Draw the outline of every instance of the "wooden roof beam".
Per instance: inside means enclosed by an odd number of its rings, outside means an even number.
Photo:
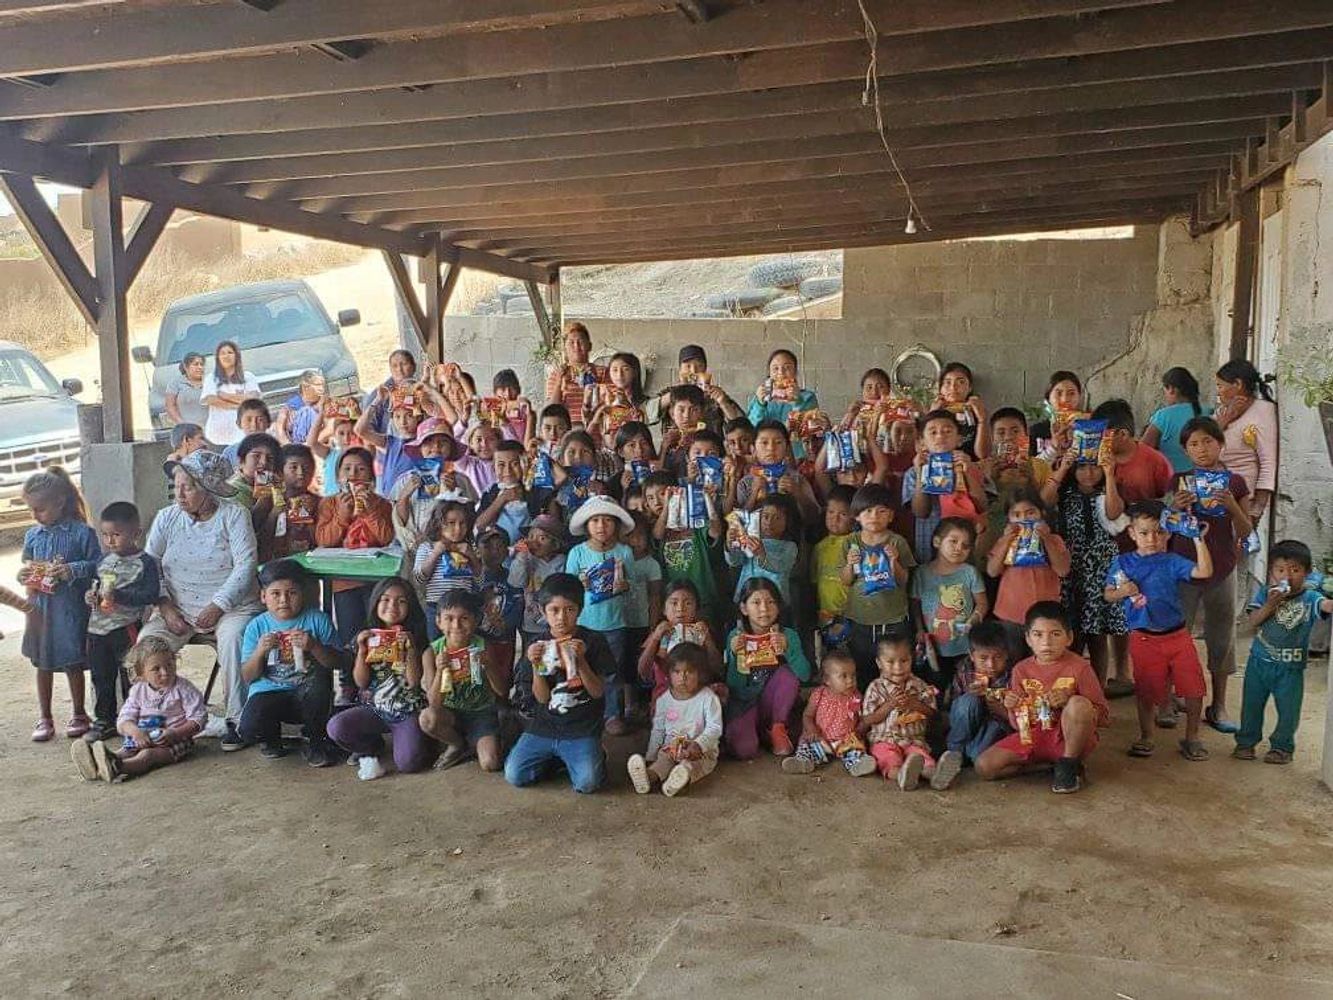
[[[804,0],[771,0],[735,9],[705,24],[693,26],[670,15],[549,28],[539,33],[499,32],[381,45],[354,63],[334,66],[318,53],[307,52],[207,61],[190,65],[187,71],[164,73],[154,66],[72,74],[41,91],[12,88],[0,95],[0,121],[216,104],[226,101],[265,100],[550,73],[573,72],[773,50],[798,50],[816,43],[861,40],[865,29],[855,4],[847,0],[813,7]],[[1286,0],[1277,7],[1264,0],[1191,0],[1100,12],[1090,23],[1073,17],[995,24],[1004,10],[1034,12],[1030,0],[990,0],[984,5],[965,0],[866,0],[882,35],[911,16],[910,31],[947,26],[951,12],[965,23],[982,26],[908,34],[894,40],[892,57],[880,64],[890,76],[1037,59],[1058,58],[1333,26],[1333,6],[1325,0]],[[1039,7],[1044,14],[1062,5],[1087,7],[1087,0],[1051,0]],[[805,56],[788,54],[788,64],[800,63]]]
[[[609,117],[617,105],[625,125],[668,124],[676,120],[666,101],[681,101],[681,113],[703,121],[750,116],[744,107],[728,110],[736,97],[768,89],[790,92],[803,87],[842,82],[858,107],[864,75],[864,40],[805,47],[796,61],[787,52],[756,52],[741,58],[704,58],[633,67],[526,76],[519,87],[505,78],[436,85],[424,92],[378,91],[270,101],[242,101],[206,108],[185,108],[36,120],[23,126],[27,138],[72,143],[122,143],[334,128],[476,118],[545,112],[568,124],[595,107]],[[1319,29],[1082,56],[1017,65],[966,69],[900,78],[881,77],[880,92],[886,106],[991,94],[1060,89],[1118,81],[1162,79],[1241,68],[1271,67],[1324,60],[1333,52],[1333,30]],[[799,104],[779,104],[777,114],[801,109]]]

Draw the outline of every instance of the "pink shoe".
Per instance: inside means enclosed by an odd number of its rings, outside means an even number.
[[[55,728],[52,718],[46,717],[38,720],[30,739],[35,742],[45,742],[51,740],[55,734]]]
[[[81,737],[91,729],[91,721],[86,714],[80,713],[71,717],[64,730],[67,737],[72,739]]]

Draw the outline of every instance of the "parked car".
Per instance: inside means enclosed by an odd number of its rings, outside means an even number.
[[[178,300],[167,306],[160,325],[156,350],[136,346],[131,353],[136,362],[153,365],[148,407],[156,438],[167,437],[172,423],[165,410],[164,393],[179,372],[179,364],[188,352],[202,353],[211,365],[216,345],[225,340],[235,341],[241,349],[245,371],[257,378],[264,400],[273,411],[293,395],[303,371],[316,368],[324,374],[328,393],[335,396],[360,393],[357,367],[340,330],[360,323],[358,309],[342,310],[333,321],[310,286],[304,280],[279,280],[238,286]]]
[[[45,366],[28,350],[12,342],[0,340],[0,527],[12,527],[31,523],[31,514],[19,495],[28,476],[56,462],[77,478],[80,464],[80,437],[75,396],[83,391],[81,380],[71,378],[58,383]]]

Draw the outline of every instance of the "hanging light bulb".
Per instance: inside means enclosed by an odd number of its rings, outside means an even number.
[[[910,210],[909,210],[906,221],[904,232],[909,235],[914,235],[917,231],[917,225],[914,217]]]

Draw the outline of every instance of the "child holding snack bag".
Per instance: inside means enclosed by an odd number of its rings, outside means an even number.
[[[980,397],[973,390],[974,380],[971,368],[960,362],[951,362],[942,367],[938,380],[938,392],[931,406],[931,411],[946,411],[954,416],[960,429],[959,447],[973,459],[979,459],[989,454],[990,448],[986,409]]]
[[[437,639],[425,649],[422,662],[427,705],[417,718],[422,731],[445,747],[434,767],[444,770],[463,761],[469,749],[474,751],[482,771],[498,771],[502,764],[499,730],[498,702],[507,698],[508,691],[500,659],[477,632],[482,610],[478,596],[467,591],[451,590],[442,595],[437,610]]]
[[[71,757],[78,772],[85,780],[118,783],[180,761],[192,755],[195,748],[194,739],[202,730],[208,715],[202,693],[178,673],[177,654],[165,640],[149,635],[132,648],[126,658],[126,665],[135,680],[118,715],[118,730],[124,739],[121,747],[113,752],[101,739],[92,743],[76,739],[71,746]]]
[[[611,652],[617,670],[604,677],[606,730],[609,735],[618,736],[628,732],[628,727],[622,718],[623,693],[619,669],[626,656],[627,630],[625,608],[630,587],[626,569],[634,559],[634,553],[620,538],[634,529],[634,520],[617,503],[605,497],[593,496],[582,504],[571,520],[569,528],[574,537],[587,537],[571,549],[566,559],[566,571],[578,577],[585,588],[586,602],[579,617],[579,625],[602,636]]]
[[[515,548],[508,575],[510,585],[524,592],[524,608],[520,629],[521,649],[525,649],[545,626],[545,618],[537,596],[546,578],[555,573],[564,573],[568,538],[564,526],[553,514],[541,514],[534,518],[527,528],[521,541]]]
[[[917,565],[907,541],[892,531],[893,497],[885,487],[867,483],[854,494],[850,510],[860,529],[848,537],[840,579],[848,589],[844,615],[849,625],[848,645],[858,667],[858,680],[867,684],[876,676],[876,643],[887,634],[910,639],[911,631],[908,585],[909,571]]]
[[[1060,455],[1071,447],[1073,421],[1089,416],[1084,409],[1084,395],[1082,381],[1076,373],[1068,370],[1061,370],[1051,373],[1042,406],[1047,415],[1030,426],[1029,451],[1032,456],[1042,458],[1052,467]]]
[[[1029,766],[1055,764],[1051,790],[1059,795],[1077,792],[1082,786],[1085,760],[1098,746],[1097,728],[1109,725],[1109,707],[1089,663],[1069,650],[1074,635],[1066,610],[1056,601],[1035,603],[1027,612],[1025,640],[1033,655],[1015,664],[1004,700],[1014,732],[985,750],[975,762],[976,775],[989,781],[1014,776]]]
[[[271,506],[263,527],[257,533],[261,563],[308,551],[315,547],[314,532],[320,498],[309,489],[315,473],[315,458],[309,447],[303,444],[288,444],[281,448],[277,470],[282,484],[273,490]]]
[[[739,621],[724,645],[728,692],[724,716],[724,735],[729,753],[740,759],[752,759],[759,754],[761,734],[775,756],[788,757],[794,750],[786,727],[802,682],[809,680],[811,669],[795,629],[781,626],[782,600],[777,586],[769,579],[757,577],[745,583],[738,596]]]
[[[336,496],[339,487],[336,471],[342,453],[350,447],[356,446],[358,442],[354,432],[355,418],[335,414],[312,426],[311,433],[306,442],[319,464],[320,497]]]
[[[967,654],[969,632],[984,619],[989,609],[989,600],[981,576],[971,561],[976,535],[974,523],[966,519],[949,517],[941,520],[934,534],[935,558],[912,575],[911,590],[914,618],[921,630],[922,640],[931,644],[940,667],[938,683],[948,687],[944,677],[952,679],[958,664]]]
[[[648,745],[643,755],[632,754],[627,762],[627,771],[637,794],[648,794],[654,784],[660,784],[663,794],[672,797],[710,774],[716,767],[723,727],[723,714],[718,695],[704,684],[710,673],[709,653],[696,643],[685,641],[673,647],[665,663],[670,686],[656,701]]]
[[[93,584],[85,594],[90,609],[87,631],[87,659],[95,693],[94,721],[83,739],[90,742],[112,738],[117,733],[116,688],[123,680],[122,660],[137,638],[146,610],[155,607],[161,596],[161,575],[159,562],[142,550],[139,512],[133,504],[121,501],[110,504],[101,512],[100,530],[107,553],[98,564]]]
[[[846,640],[847,628],[843,616],[847,599],[847,587],[842,580],[842,572],[846,559],[847,545],[856,524],[851,512],[851,506],[856,490],[850,486],[838,485],[830,491],[826,502],[824,521],[826,536],[813,546],[810,562],[811,573],[817,604],[817,619],[822,640],[827,648]]]
[[[856,682],[856,664],[848,652],[836,648],[824,654],[821,666],[822,684],[811,694],[802,718],[801,736],[793,754],[780,762],[783,773],[807,774],[835,759],[841,762],[848,774],[859,777],[874,773],[876,764],[860,735],[861,707],[862,701]]]
[[[641,422],[646,418],[643,405],[646,401],[643,385],[641,365],[637,356],[627,352],[618,352],[608,361],[606,381],[585,387],[584,412],[590,415],[587,420],[587,429],[596,441],[608,444],[614,441],[620,428],[632,421]]]
[[[994,610],[995,617],[1006,624],[1015,645],[1022,641],[1026,611],[1032,604],[1042,601],[1060,601],[1061,581],[1070,573],[1071,557],[1062,539],[1051,530],[1040,496],[1028,488],[1012,492],[1008,499],[1008,523],[1003,533],[990,548],[987,557],[987,574],[1000,580]]]
[[[784,494],[775,494],[764,499],[759,509],[747,516],[737,511],[729,515],[725,559],[728,565],[739,568],[735,593],[737,602],[746,584],[753,578],[763,578],[774,582],[786,603],[791,591],[791,578],[799,552],[800,518],[790,497]]]
[[[913,646],[910,640],[887,635],[876,643],[876,662],[879,674],[868,687],[862,706],[862,727],[869,742],[873,762],[886,780],[896,780],[901,791],[914,790],[924,775],[936,790],[948,789],[961,767],[961,756],[955,753],[945,753],[937,763],[925,742],[927,726],[936,711],[937,690],[912,672]]]
[[[478,514],[475,525],[477,532],[496,525],[507,535],[510,544],[517,544],[531,521],[545,511],[552,497],[552,490],[532,488],[525,484],[523,447],[516,441],[502,441],[496,446],[493,462],[497,481],[483,493],[478,503]]]
[[[65,673],[71,698],[71,715],[64,732],[72,740],[88,732],[91,725],[84,708],[85,645],[89,608],[83,596],[102,556],[95,531],[88,524],[84,501],[67,473],[58,465],[28,476],[19,495],[31,511],[36,524],[25,533],[18,579],[34,608],[23,637],[22,652],[37,671],[39,718],[30,738],[37,742],[50,741],[56,732],[52,715],[53,675]]]
[[[480,559],[472,544],[473,510],[468,504],[445,500],[434,507],[425,534],[425,539],[418,547],[414,556],[412,581],[423,592],[428,637],[432,642],[439,636],[432,621],[436,616],[436,606],[444,593],[451,590],[477,591],[480,574]]]
[[[793,411],[816,410],[819,406],[815,393],[808,389],[800,387],[798,375],[798,360],[790,350],[778,349],[770,354],[767,365],[767,378],[759,384],[747,407],[747,417],[756,428],[764,421],[774,421],[786,428],[787,416]],[[804,449],[798,442],[793,449],[794,456],[799,459],[804,457]]]
[[[985,515],[986,501],[980,470],[959,445],[959,424],[953,412],[936,408],[921,418],[919,441],[913,467],[903,473],[901,503],[910,506],[915,519],[914,551],[918,561],[925,562],[933,558],[933,533],[942,516],[963,516],[978,522]]]
[[[709,655],[702,677],[705,683],[711,683],[716,676],[722,659],[711,629],[706,621],[701,620],[701,607],[697,590],[689,580],[675,580],[667,584],[663,605],[663,618],[645,638],[638,651],[638,678],[652,686],[651,700],[654,705],[669,685],[667,659],[672,649],[682,643],[692,643],[701,646]]]
[[[504,762],[505,781],[516,787],[530,786],[543,778],[556,764],[563,764],[576,793],[593,793],[604,783],[606,774],[605,755],[602,746],[604,678],[614,676],[617,664],[603,636],[578,624],[584,603],[585,590],[578,578],[565,572],[548,575],[536,597],[544,614],[544,624],[516,667],[514,688],[518,708],[524,719],[524,730]]]
[[[415,437],[405,444],[405,452],[411,460],[393,484],[387,496],[392,502],[395,536],[410,555],[424,540],[431,513],[440,502],[450,500],[473,506],[477,503],[478,493],[472,481],[464,472],[464,465],[470,458],[463,447],[453,436],[445,422],[437,418],[430,418],[420,423]]]
[[[1124,399],[1108,399],[1097,406],[1092,413],[1091,422],[1103,424],[1105,445],[1116,463],[1116,479],[1122,499],[1128,504],[1138,501],[1159,499],[1172,491],[1175,481],[1171,465],[1163,455],[1135,437],[1135,420],[1132,408]],[[1081,452],[1078,461],[1098,464],[1098,455]],[[1076,421],[1075,426],[1076,440],[1079,428],[1083,421]]]
[[[306,743],[304,757],[311,767],[327,767],[343,759],[329,741],[327,733],[334,673],[342,668],[343,658],[331,618],[321,610],[306,607],[306,594],[312,579],[298,563],[284,559],[266,565],[260,573],[261,598],[267,610],[250,621],[243,635],[241,677],[248,686],[246,701],[236,728],[246,744],[259,743],[261,756],[274,760],[288,755],[280,733],[282,723],[301,723]]]
[[[1009,733],[1008,715],[1003,703],[1004,692],[1009,688],[1013,650],[1007,633],[1000,623],[992,620],[979,623],[968,634],[969,655],[960,662],[948,695],[948,726],[946,742],[947,750],[939,762],[943,765],[950,752],[961,755],[962,760],[974,763],[985,751]]]
[[[511,679],[516,650],[516,637],[523,617],[524,595],[521,588],[509,583],[509,566],[510,548],[507,535],[498,527],[477,530],[475,547],[479,554],[481,570],[478,593],[480,604],[477,632],[496,659],[506,692]]]
[[[621,497],[633,485],[643,483],[655,470],[658,462],[649,427],[641,421],[630,421],[619,428],[614,437],[614,451],[624,465],[619,480]]]
[[[503,403],[502,415],[507,438],[523,445],[534,438],[535,432],[534,408],[531,401],[522,395],[519,379],[513,369],[502,369],[495,374],[492,385],[495,397]]]
[[[756,428],[753,448],[755,464],[739,476],[735,488],[735,509],[754,510],[768,497],[777,494],[789,495],[795,502],[803,522],[817,523],[821,513],[819,503],[809,482],[795,470],[790,459],[792,452],[789,433],[785,425],[772,421],[766,421]]]
[[[387,772],[379,757],[384,751],[384,735],[391,734],[393,760],[400,774],[423,771],[438,754],[438,744],[419,726],[419,715],[427,701],[422,686],[422,653],[427,647],[426,626],[421,607],[411,586],[399,577],[382,579],[371,592],[366,627],[355,638],[356,657],[353,673],[357,687],[367,697],[330,718],[327,728],[328,736],[357,759],[358,779],[368,781],[383,777]]]
[[[414,456],[406,450],[413,443],[422,420],[425,390],[419,382],[407,386],[391,389],[381,386],[376,390],[376,404],[363,412],[354,424],[354,434],[366,445],[375,449],[380,468],[376,484],[378,493],[389,495],[393,485],[403,473],[409,471],[414,463]],[[390,413],[390,428],[385,433],[376,428],[376,415],[387,407]]]

